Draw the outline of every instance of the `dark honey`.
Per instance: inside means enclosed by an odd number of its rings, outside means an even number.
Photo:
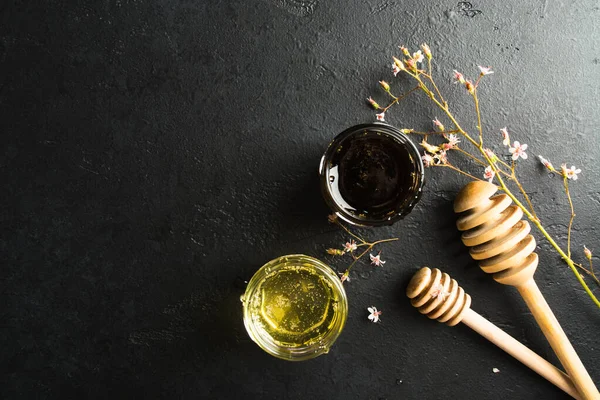
[[[379,225],[390,224],[407,214],[419,199],[423,178],[423,166],[417,150],[407,137],[394,128],[383,124],[372,124],[345,131],[332,142],[322,161],[321,170],[325,198],[334,211],[340,216],[350,222],[360,225]]]

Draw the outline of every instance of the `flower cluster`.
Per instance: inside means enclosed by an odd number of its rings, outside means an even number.
[[[394,77],[402,73],[415,82],[416,86],[402,95],[395,95],[389,82],[380,81],[380,85],[391,99],[385,107],[381,106],[370,97],[367,101],[379,112],[376,116],[378,120],[384,120],[386,113],[393,106],[413,92],[422,92],[439,109],[443,118],[434,117],[432,129],[423,131],[407,128],[400,130],[406,134],[417,134],[423,137],[419,145],[423,148],[422,162],[427,167],[442,167],[451,169],[472,179],[493,182],[512,199],[525,215],[549,241],[552,246],[571,269],[590,298],[600,307],[600,302],[588,287],[578,270],[585,272],[592,280],[600,286],[600,281],[593,271],[591,251],[584,247],[584,255],[590,264],[588,268],[574,261],[571,255],[571,232],[575,214],[569,188],[569,182],[578,180],[581,170],[573,165],[569,166],[564,162],[558,170],[544,156],[537,157],[546,170],[561,177],[571,211],[571,217],[567,232],[567,243],[564,249],[551,237],[544,227],[527,192],[521,183],[517,174],[518,164],[528,159],[528,145],[517,140],[512,141],[507,127],[500,129],[502,146],[496,151],[484,145],[484,132],[479,104],[478,88],[485,77],[495,73],[490,66],[478,66],[479,72],[476,79],[470,79],[456,69],[452,73],[455,84],[463,87],[473,100],[477,119],[475,133],[468,132],[460,125],[434,80],[431,62],[433,55],[428,45],[422,44],[419,50],[412,52],[406,47],[400,45],[401,57],[392,57],[392,73]],[[473,174],[460,168],[451,161],[454,154],[468,159],[472,165],[477,165],[481,172]],[[371,254],[371,259],[374,265],[383,264],[378,257]],[[435,297],[446,295],[441,291],[431,293]]]
[[[326,253],[333,256],[340,256],[338,257],[349,256],[352,258],[352,262],[343,273],[339,273],[341,282],[350,282],[350,271],[355,264],[364,256],[368,253],[372,265],[376,267],[382,267],[386,262],[381,257],[381,250],[375,256],[371,252],[374,246],[384,243],[398,240],[398,238],[385,239],[372,242],[368,242],[360,236],[354,233],[339,220],[336,214],[332,214],[328,216],[328,221],[331,223],[336,224],[352,237],[339,248],[330,248],[326,249]],[[364,250],[358,254],[355,254],[359,248],[364,248]]]

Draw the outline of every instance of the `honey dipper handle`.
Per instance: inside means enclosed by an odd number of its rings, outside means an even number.
[[[540,356],[473,310],[468,309],[464,315],[462,322],[500,348],[553,384],[577,400],[582,398],[568,376]]]
[[[575,351],[539,289],[537,285],[533,279],[529,279],[522,286],[516,286],[552,348],[583,399],[600,399],[600,394],[590,376]]]

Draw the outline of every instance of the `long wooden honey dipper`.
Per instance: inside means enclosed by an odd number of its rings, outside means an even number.
[[[559,388],[576,399],[582,398],[568,376],[524,345],[471,309],[471,298],[447,273],[442,273],[439,269],[423,267],[414,275],[409,284],[406,293],[411,300],[411,304],[431,319],[435,319],[450,326],[456,325],[460,322],[465,324]]]
[[[493,274],[493,278],[499,283],[515,286],[526,303],[555,353],[581,395],[585,399],[600,399],[600,394],[553,313],[545,300],[533,278],[538,262],[538,257],[535,252],[536,242],[533,236],[529,234],[531,228],[527,221],[521,220],[523,213],[519,207],[512,205],[512,201],[508,195],[502,194],[491,197],[499,189],[491,183],[480,181],[474,181],[466,185],[457,196],[454,203],[454,211],[460,214],[457,224],[458,229],[465,232],[461,235],[463,243],[470,248],[471,257],[479,261],[479,265],[484,272]]]

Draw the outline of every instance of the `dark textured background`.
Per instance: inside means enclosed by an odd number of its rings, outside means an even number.
[[[519,168],[551,232],[564,244],[568,210],[559,180],[547,177],[533,156],[541,153],[558,165],[563,161],[582,167],[581,179],[571,185],[578,214],[574,236],[575,257],[580,261],[582,244],[600,252],[596,226],[599,204],[600,51],[597,1],[474,2],[470,12],[454,1],[330,0],[190,1],[162,0],[4,1],[0,4],[0,111],[2,196],[0,253],[1,259],[0,395],[4,398],[99,398],[432,399],[453,397],[479,399],[563,398],[561,392],[464,326],[450,328],[424,318],[411,308],[403,293],[411,274],[422,265],[438,266],[453,275],[473,297],[473,308],[552,362],[557,361],[515,290],[495,283],[471,262],[456,230],[450,202],[466,180],[446,170],[428,170],[425,195],[409,217],[392,227],[362,231],[368,238],[401,237],[399,244],[383,246],[384,269],[361,264],[347,288],[351,310],[345,330],[329,354],[303,363],[288,363],[266,355],[248,338],[242,323],[239,278],[248,279],[263,263],[282,254],[299,253],[320,257],[342,270],[344,266],[323,255],[326,247],[340,245],[347,237],[326,222],[327,211],[320,196],[317,174],[319,158],[334,135],[348,126],[375,119],[363,100],[371,95],[384,102],[376,80],[391,79],[391,58],[401,43],[413,48],[426,41],[433,48],[440,83],[467,127],[472,128],[472,106],[461,88],[450,84],[452,68],[474,77],[477,64],[492,65],[496,73],[486,78],[480,92],[488,137],[500,148],[499,129],[508,125],[513,139],[528,143],[530,158]],[[538,283],[595,381],[599,383],[600,313],[546,242],[540,239]],[[443,117],[417,94],[388,114],[393,125],[429,130],[433,117]],[[383,311],[381,324],[368,323],[366,307],[374,304]],[[400,78],[392,83],[399,90],[410,85]]]

